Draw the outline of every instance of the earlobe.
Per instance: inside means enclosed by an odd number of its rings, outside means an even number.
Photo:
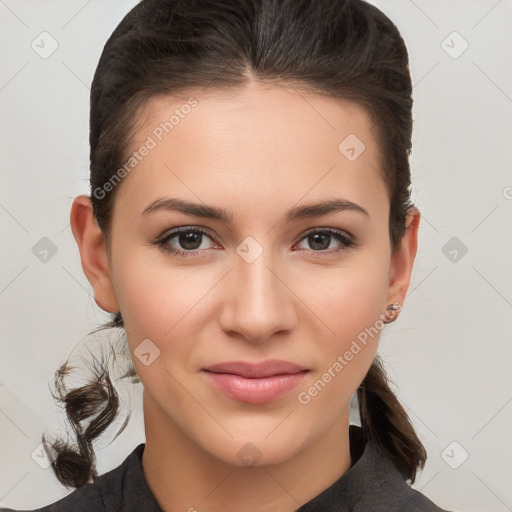
[[[417,251],[417,241],[420,218],[421,216],[419,211],[416,207],[412,207],[407,214],[406,223],[406,228],[400,244],[393,253],[391,258],[390,279],[388,294],[388,303],[399,303],[403,305],[410,282],[413,266]]]
[[[119,308],[111,279],[107,249],[103,233],[98,226],[94,217],[90,196],[80,195],[75,198],[72,205],[70,216],[70,221],[72,232],[79,249],[82,267],[83,271],[94,290],[95,301],[100,308],[107,312],[118,312]]]

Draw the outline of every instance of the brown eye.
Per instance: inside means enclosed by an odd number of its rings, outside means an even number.
[[[337,253],[343,250],[345,250],[355,245],[354,240],[342,231],[330,229],[315,229],[307,232],[300,241],[306,240],[309,247],[309,251],[314,253],[323,252],[330,254]],[[330,250],[328,249],[333,241],[338,243],[338,248]]]
[[[200,228],[185,227],[185,228],[176,229],[159,238],[155,243],[167,252],[174,255],[185,256],[193,256],[206,249],[201,247],[204,237],[211,238],[211,236],[204,230]],[[172,246],[170,241],[173,241],[178,247]]]

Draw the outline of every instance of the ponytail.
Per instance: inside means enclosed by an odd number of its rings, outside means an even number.
[[[418,469],[423,469],[427,458],[426,450],[418,437],[406,412],[389,386],[388,381],[381,359],[377,356],[374,360],[367,374],[357,392],[361,422],[365,439],[373,443],[392,459],[396,466],[406,479],[410,479],[414,483]]]
[[[105,357],[99,360],[94,355],[92,368],[93,376],[86,385],[68,390],[64,381],[74,367],[69,364],[69,359],[59,367],[55,374],[55,386],[56,394],[52,393],[54,399],[64,405],[68,421],[72,428],[75,439],[75,443],[67,443],[58,438],[50,442],[46,440],[45,434],[42,435],[43,446],[50,460],[56,458],[52,462],[52,468],[58,480],[67,487],[79,487],[94,480],[98,476],[93,441],[100,437],[117,417],[119,413],[119,395],[110,377],[107,367],[108,363]],[[120,313],[116,313],[112,320],[89,334],[108,328],[119,327],[123,324]],[[135,369],[131,363],[129,370],[119,378],[131,377],[132,382],[139,382]],[[129,413],[113,440],[124,430],[129,421],[131,414]],[[112,346],[112,353],[115,359],[116,351]],[[83,422],[88,422],[84,429]]]

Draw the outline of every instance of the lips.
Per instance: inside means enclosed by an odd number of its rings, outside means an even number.
[[[204,370],[209,372],[218,373],[238,375],[245,378],[260,378],[271,377],[277,375],[288,375],[295,374],[309,369],[292,362],[274,359],[270,359],[259,363],[252,363],[239,361],[219,363],[204,368]]]
[[[251,363],[239,361],[220,363],[203,368],[203,372],[212,386],[230,399],[253,404],[261,404],[275,400],[285,395],[298,385],[309,371],[308,369],[295,363],[279,360],[267,360],[259,363]]]

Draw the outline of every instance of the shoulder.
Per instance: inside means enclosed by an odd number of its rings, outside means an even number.
[[[405,512],[449,512],[436,504],[419,491],[412,488],[390,458],[377,446],[370,442],[364,444],[362,429],[350,426],[353,433],[354,442],[359,451],[364,451],[353,469],[361,485],[368,490],[362,497],[358,505],[362,505],[361,511],[365,510],[365,505],[370,510]]]
[[[41,508],[28,510],[16,510],[8,508],[0,508],[0,512],[62,512],[72,510],[75,512],[105,512],[106,509],[97,485],[94,483],[87,484],[76,489],[56,502],[48,505]]]
[[[0,512],[67,512],[71,510],[74,512],[104,512],[112,510],[123,510],[122,503],[126,496],[126,488],[129,483],[128,481],[134,466],[140,458],[144,445],[140,443],[119,466],[100,476],[92,483],[88,483],[80,487],[75,489],[70,493],[57,501],[41,508],[28,510],[17,510],[6,508],[0,508]]]
[[[350,450],[353,463],[349,470],[344,474],[333,484],[300,508],[300,512],[401,512],[448,512],[438,506],[421,493],[411,487],[389,457],[377,445],[363,439],[362,428],[350,425]]]
[[[403,503],[398,510],[401,512],[451,512],[437,506],[437,505],[420,492],[409,487],[408,491],[405,496]]]
[[[375,508],[375,510],[403,512],[450,512],[440,507],[419,491],[412,488],[406,481],[394,465],[392,461],[379,450],[374,447],[370,449],[375,471],[373,482],[378,486],[379,490],[374,496],[379,496],[383,508]]]
[[[404,482],[404,490],[403,490],[400,502],[397,507],[396,510],[400,512],[450,512],[441,508],[420,492],[411,488],[411,487]]]

